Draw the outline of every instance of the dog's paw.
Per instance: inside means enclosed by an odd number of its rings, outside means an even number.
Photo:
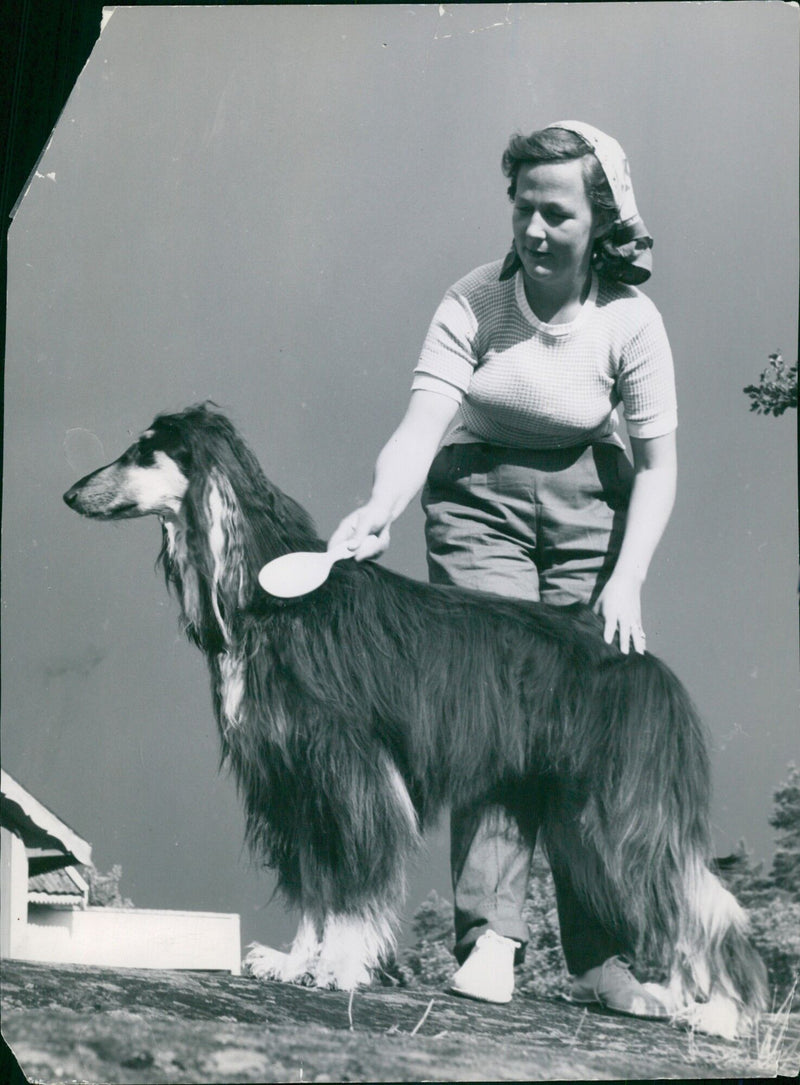
[[[313,965],[308,961],[254,942],[248,948],[248,952],[242,963],[242,971],[261,981],[275,981],[289,983],[313,983],[312,975]]]
[[[368,968],[360,962],[342,958],[337,959],[321,958],[316,964],[313,970],[314,985],[320,988],[352,991],[359,987],[365,987],[370,985],[372,977]]]
[[[663,1005],[667,1013],[674,1015],[680,1012],[685,1005],[673,988],[659,983],[649,981],[642,983],[642,987]]]
[[[695,1032],[731,1040],[735,1040],[747,1031],[739,1006],[730,998],[712,995],[708,1002],[696,1002],[678,1011],[674,1018],[675,1022]]]
[[[248,952],[242,963],[242,971],[260,980],[267,980],[280,979],[282,970],[288,960],[288,954],[275,950],[270,947],[254,943],[248,947]]]

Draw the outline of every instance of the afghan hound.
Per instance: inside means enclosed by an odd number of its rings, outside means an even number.
[[[765,1006],[765,967],[746,937],[746,916],[710,869],[709,765],[704,732],[685,690],[665,665],[650,654],[625,656],[603,640],[598,619],[584,606],[559,607],[417,582],[370,562],[339,561],[324,584],[307,596],[283,601],[263,591],[256,578],[265,562],[292,551],[326,549],[306,512],[268,480],[230,422],[218,410],[202,405],[159,417],[119,459],[78,481],[63,497],[71,509],[105,521],[155,514],[162,523],[165,582],[179,597],[186,634],[207,656],[223,760],[232,768],[245,809],[247,842],[258,860],[277,871],[279,889],[301,916],[296,939],[277,965],[257,946],[246,961],[255,975],[351,990],[369,979],[393,948],[406,862],[419,844],[422,830],[446,802],[505,808],[529,840],[539,828],[551,865],[569,878],[591,914],[662,971],[664,1003],[702,1029],[732,1035]]]

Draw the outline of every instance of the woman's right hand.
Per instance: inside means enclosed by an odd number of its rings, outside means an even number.
[[[345,543],[359,562],[382,554],[389,547],[391,523],[400,515],[423,484],[439,444],[458,408],[457,400],[434,391],[416,390],[412,394],[408,408],[400,424],[381,451],[376,464],[372,493],[367,503],[344,518],[331,536],[327,548]]]
[[[390,533],[391,517],[389,511],[373,500],[353,511],[343,519],[333,533],[328,543],[328,550],[340,544],[347,545],[356,561],[361,561],[379,556],[386,551],[390,543]]]

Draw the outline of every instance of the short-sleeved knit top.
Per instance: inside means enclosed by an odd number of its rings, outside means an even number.
[[[539,320],[527,302],[521,271],[506,281],[499,281],[500,261],[471,271],[446,292],[429,328],[413,378],[412,389],[427,389],[447,395],[461,404],[453,426],[443,443],[486,442],[503,446],[545,450],[595,442],[622,444],[616,407],[622,406],[629,435],[645,438],[667,435],[678,426],[672,355],[661,316],[652,301],[634,287],[593,276],[590,292],[577,317],[567,324],[548,324]]]

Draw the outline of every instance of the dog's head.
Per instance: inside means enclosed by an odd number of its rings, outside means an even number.
[[[191,450],[176,416],[161,416],[116,460],[79,480],[63,496],[65,503],[81,515],[97,519],[110,520],[155,515],[169,520],[177,517],[189,486],[191,466]]]
[[[256,585],[259,568],[273,558],[295,550],[320,550],[324,548],[306,511],[266,479],[258,463],[229,420],[209,402],[172,414],[162,414],[118,459],[79,480],[63,496],[67,505],[83,516],[101,520],[117,520],[154,515],[161,519],[168,551],[176,545],[175,525],[182,527],[181,537],[193,551],[193,560],[213,572],[215,591],[229,573],[237,579],[236,598],[244,598],[246,584]]]

